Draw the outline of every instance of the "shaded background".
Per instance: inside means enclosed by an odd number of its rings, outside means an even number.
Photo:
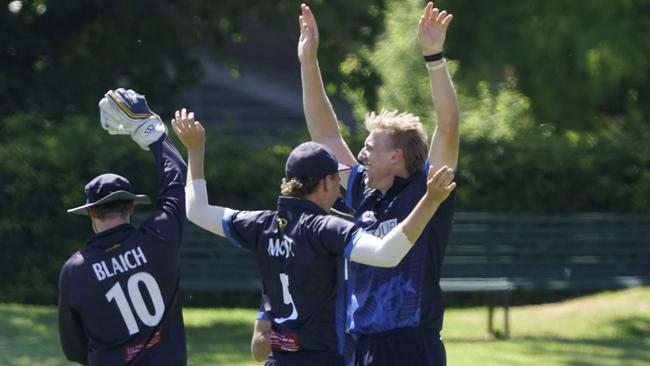
[[[168,122],[173,111],[187,104],[209,127],[206,172],[212,201],[236,208],[273,208],[282,174],[284,161],[291,147],[308,138],[302,113],[299,67],[296,54],[298,1],[128,1],[70,0],[63,2],[31,1],[3,2],[0,13],[0,244],[4,255],[0,259],[0,302],[55,304],[59,266],[93,232],[86,219],[66,214],[64,209],[83,203],[83,184],[101,172],[110,171],[129,177],[135,189],[156,197],[157,181],[150,157],[125,136],[109,136],[99,127],[97,102],[107,89],[129,87],[146,94],[151,107]],[[582,212],[646,213],[650,212],[650,126],[648,122],[650,1],[630,0],[613,2],[513,1],[446,0],[439,5],[456,15],[448,34],[445,51],[459,95],[462,116],[458,211],[548,214]],[[321,32],[319,58],[325,81],[354,152],[366,135],[360,123],[365,111],[382,108],[406,110],[419,114],[430,132],[436,122],[416,36],[416,24],[425,1],[329,0],[309,3],[317,16]],[[222,292],[197,303],[223,303],[231,294]]]

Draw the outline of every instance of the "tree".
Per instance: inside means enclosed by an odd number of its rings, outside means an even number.
[[[493,93],[501,83],[513,77],[517,80],[518,89],[529,98],[536,122],[554,125],[559,130],[594,130],[615,124],[622,117],[638,114],[640,120],[647,124],[644,117],[650,115],[650,104],[644,102],[650,98],[650,60],[650,43],[646,42],[646,36],[650,31],[650,2],[645,0],[569,2],[557,0],[541,1],[511,1],[450,0],[437,4],[456,15],[449,31],[445,53],[447,57],[461,62],[463,70],[455,79],[469,95],[477,95],[476,84],[486,80]],[[351,56],[343,66],[344,72],[372,75],[367,82],[378,86],[389,81],[375,74],[378,57],[388,54],[379,50],[390,47],[405,60],[414,60],[419,51],[413,42],[415,35],[414,24],[425,3],[393,0],[387,4],[387,31],[376,39],[375,47],[368,47]],[[357,82],[346,89],[361,97],[370,108],[376,108],[378,99],[372,92],[374,86]],[[405,44],[397,43],[391,33],[400,33]],[[399,67],[390,73],[400,73]],[[401,52],[409,46],[409,53]]]
[[[618,117],[641,111],[648,116],[650,106],[642,102],[650,97],[649,64],[650,45],[645,36],[650,30],[650,2],[643,0],[610,2],[599,0],[585,2],[545,1],[509,1],[485,2],[469,0],[456,0],[449,5],[460,15],[451,36],[451,51],[471,72],[473,80],[503,80],[511,72],[517,77],[521,91],[531,99],[537,120],[552,124],[561,129],[593,130],[613,121],[597,117]]]
[[[202,75],[196,49],[206,50],[217,62],[234,63],[240,61],[228,57],[223,51],[225,45],[246,42],[247,37],[298,37],[297,18],[300,4],[295,1],[250,0],[224,1],[196,0],[185,1],[157,0],[128,1],[76,0],[49,2],[42,0],[13,1],[8,8],[0,10],[0,69],[4,70],[0,76],[0,108],[7,116],[17,111],[37,112],[55,120],[64,115],[78,113],[95,115],[97,99],[109,88],[130,87],[147,93],[154,109],[164,114],[171,112],[181,93],[198,81]],[[381,12],[377,9],[384,3],[367,0],[352,2],[337,0],[328,2],[316,1],[324,34],[328,35],[322,45],[324,52],[339,61],[347,52],[374,35],[376,25],[381,23]],[[276,29],[276,34],[246,34],[246,24],[257,18],[272,29]],[[337,63],[328,62],[327,75],[337,76]],[[250,62],[265,62],[263,54]],[[286,29],[294,30],[288,35]]]
[[[546,80],[538,85],[540,90],[528,87],[538,81],[523,80],[529,76],[516,71],[522,68],[511,62],[513,71],[506,74],[491,72],[484,68],[508,66],[509,54],[525,53],[523,34],[520,43],[504,36],[510,32],[518,33],[516,26],[502,24],[505,14],[516,14],[523,5],[512,3],[514,10],[502,9],[503,3],[472,3],[479,8],[466,14],[459,6],[469,6],[469,2],[454,1],[448,4],[457,15],[450,26],[445,51],[459,97],[461,110],[461,151],[459,165],[458,210],[550,213],[586,211],[621,212],[647,212],[650,207],[647,188],[650,184],[650,125],[643,119],[642,106],[633,103],[624,111],[607,114],[596,108],[596,92],[577,101],[567,90],[558,92],[554,85],[568,82],[557,78],[552,64],[540,63],[538,68]],[[364,71],[371,73],[381,81],[374,94],[368,95],[363,87],[351,87],[346,89],[360,118],[365,111],[381,108],[407,110],[419,116],[430,133],[435,124],[428,79],[417,40],[416,25],[424,6],[418,3],[394,0],[388,3],[384,31],[373,46],[364,48],[349,57],[342,65],[343,72]],[[566,115],[582,111],[582,119],[549,121],[540,116],[547,100],[556,100],[555,109],[548,114]],[[494,50],[475,51],[491,39]],[[604,82],[603,76],[595,74],[592,83]],[[559,76],[578,80],[563,70]],[[539,34],[530,34],[532,48],[535,39]],[[559,19],[568,19],[570,15],[557,14]],[[569,11],[559,7],[554,13]],[[567,101],[558,100],[557,92]],[[472,18],[478,12],[483,18]],[[535,51],[542,53],[542,46]],[[473,36],[468,35],[470,26]],[[503,39],[508,39],[506,48]]]
[[[154,201],[158,195],[158,179],[151,153],[143,151],[127,136],[111,136],[100,128],[99,123],[83,116],[68,116],[57,124],[36,114],[16,114],[0,121],[0,238],[4,254],[0,259],[0,302],[41,303],[56,303],[58,273],[65,260],[73,253],[81,248],[93,232],[88,218],[66,213],[66,209],[79,206],[85,199],[83,188],[88,181],[99,174],[113,172],[129,179],[134,190],[149,195]],[[208,129],[208,136],[206,173],[211,195],[221,205],[243,209],[272,208],[277,197],[287,155],[300,139],[294,132],[286,132],[287,141],[281,142],[260,136],[253,141],[225,129]],[[136,207],[136,214],[150,213],[152,205]]]

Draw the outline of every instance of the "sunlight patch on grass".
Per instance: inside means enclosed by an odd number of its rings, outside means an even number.
[[[560,366],[641,366],[650,365],[650,287],[613,292],[608,292],[552,304],[516,307],[511,308],[511,340],[495,340],[487,331],[487,308],[450,309],[446,312],[443,332],[449,365],[460,366],[508,366],[531,365]],[[186,308],[184,312],[189,360],[188,366],[211,366],[215,365],[244,366],[262,365],[252,360],[249,350],[250,338],[257,309]],[[55,306],[0,305],[0,366],[65,366],[76,365],[66,361],[59,347]],[[495,327],[502,327],[502,309],[495,313]]]

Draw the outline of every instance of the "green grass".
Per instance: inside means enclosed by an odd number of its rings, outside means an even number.
[[[449,366],[473,366],[479,364],[483,366],[533,365],[558,366],[633,366],[650,365],[650,288],[640,288],[623,291],[603,293],[555,304],[511,308],[511,340],[495,340],[486,333],[487,313],[486,308],[448,309],[445,321],[444,335]],[[234,366],[257,365],[249,356],[249,342],[255,310],[243,309],[185,309],[185,316],[190,366],[213,365],[230,365]],[[16,305],[0,305],[0,366],[35,365],[50,366],[71,365],[65,362],[58,345],[55,308],[51,307]],[[496,314],[497,325],[501,324],[501,314]]]

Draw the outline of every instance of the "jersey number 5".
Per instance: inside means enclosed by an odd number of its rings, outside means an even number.
[[[137,315],[144,324],[152,327],[157,325],[160,321],[165,310],[165,307],[159,287],[154,277],[150,274],[146,272],[138,272],[129,277],[127,285],[130,301]],[[105,295],[109,302],[115,300],[121,315],[128,329],[130,335],[137,333],[139,329],[130,305],[119,282],[117,282]],[[140,283],[144,284],[151,299],[154,309],[153,314],[150,313],[144,301],[140,288]]]
[[[283,292],[283,300],[284,304],[292,306],[292,312],[290,316],[285,318],[275,318],[274,320],[278,325],[288,320],[294,320],[298,318],[298,312],[290,292],[289,291],[289,276],[283,272],[279,274],[282,286]]]

